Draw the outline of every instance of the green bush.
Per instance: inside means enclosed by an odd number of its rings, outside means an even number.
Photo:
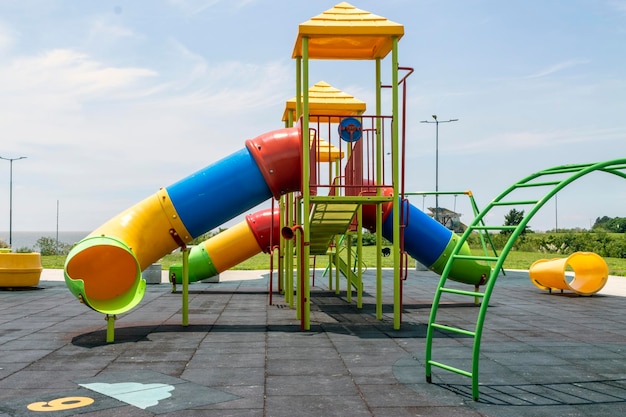
[[[73,245],[67,243],[59,242],[55,239],[51,237],[40,237],[35,244],[35,248],[38,248],[42,256],[57,255],[67,255],[71,249]]]
[[[585,232],[545,233],[531,233],[520,235],[513,245],[512,249],[517,251],[526,252],[536,252],[552,254],[568,255],[580,251],[593,252],[603,257],[622,258],[626,258],[626,234],[609,233],[602,231],[583,231]],[[509,235],[495,234],[490,234],[491,240],[497,250],[502,250],[508,239]],[[472,234],[467,241],[471,248],[481,248],[478,234]]]
[[[368,231],[364,231],[362,235],[362,245],[365,246],[375,246],[376,244],[376,238],[377,234],[376,233],[372,233]],[[393,244],[392,243],[383,237],[382,240],[382,245],[385,246],[390,246]]]

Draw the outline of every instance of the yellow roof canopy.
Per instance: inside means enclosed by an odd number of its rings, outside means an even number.
[[[294,48],[292,58],[302,57],[302,38],[308,38],[308,53],[309,59],[358,60],[370,60],[378,58],[383,58],[392,50],[392,40],[395,36],[399,39],[404,35],[404,26],[368,12],[358,9],[346,2],[341,2],[332,8],[299,25],[298,34]]]
[[[320,81],[309,89],[309,108],[310,120],[315,118],[315,116],[337,116],[337,119],[330,120],[335,122],[340,118],[359,115],[364,113],[366,109],[366,103],[353,97],[353,96],[338,89],[323,81]],[[285,110],[283,114],[282,120],[287,122],[289,113],[292,113],[292,120],[295,120],[296,104],[296,96],[286,101]]]

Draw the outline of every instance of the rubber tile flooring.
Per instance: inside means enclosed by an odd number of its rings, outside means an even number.
[[[499,277],[487,311],[479,362],[480,398],[473,401],[470,378],[434,367],[431,383],[426,382],[424,365],[427,322],[439,277],[428,271],[409,270],[402,287],[403,309],[400,329],[394,330],[393,271],[383,270],[381,319],[376,318],[376,277],[370,269],[364,273],[362,306],[358,309],[356,292],[348,296],[342,279],[339,293],[329,287],[329,280],[319,269],[312,278],[311,309],[311,330],[301,331],[295,308],[279,293],[268,294],[269,271],[229,271],[221,275],[219,283],[191,283],[187,326],[182,325],[182,292],[166,283],[149,285],[144,298],[137,308],[116,318],[114,343],[107,343],[104,316],[85,307],[68,291],[58,271],[45,271],[37,289],[0,289],[0,416],[290,416],[495,416],[611,416],[626,415],[626,278],[611,277],[605,290],[589,297],[543,291],[531,284],[527,271],[508,271]],[[471,371],[472,338],[437,331],[433,345],[433,359]],[[442,301],[437,322],[459,327],[472,326],[479,310],[470,297],[451,296]]]

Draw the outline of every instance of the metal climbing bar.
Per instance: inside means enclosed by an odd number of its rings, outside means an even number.
[[[448,288],[443,288],[442,291],[443,292],[461,295],[466,295],[474,297],[479,297],[479,298],[484,296],[484,294],[476,291],[469,291],[456,289]]]

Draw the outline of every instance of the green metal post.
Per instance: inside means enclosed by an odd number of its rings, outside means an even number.
[[[378,184],[382,184],[382,165],[383,161],[382,140],[382,121],[380,117],[382,112],[381,85],[381,61],[378,57],[376,60],[376,103],[377,126],[376,137],[376,180]],[[383,316],[382,305],[382,259],[380,255],[382,248],[382,204],[376,204],[376,250],[377,254],[376,261],[376,318],[382,320]],[[377,190],[377,196],[382,196],[382,191],[379,187]]]
[[[116,315],[109,315],[107,314],[105,318],[107,322],[107,326],[106,341],[108,343],[113,343],[114,341],[114,326],[116,318]]]
[[[352,235],[347,232],[345,241],[346,243],[346,280],[347,284],[346,299],[349,304],[352,299],[352,281],[351,277],[352,259]]]
[[[400,329],[402,309],[401,290],[402,285],[399,266],[400,262],[399,246],[400,230],[400,214],[399,191],[399,141],[398,134],[399,124],[398,117],[399,113],[398,102],[398,38],[394,36],[392,50],[392,116],[393,120],[392,131],[392,156],[395,160],[392,164],[393,196],[394,196],[393,205],[393,243],[394,249],[393,253],[394,265],[394,329]]]
[[[303,287],[304,306],[303,307],[303,326],[304,330],[310,330],[310,290],[309,267],[310,248],[309,244],[310,240],[310,191],[309,186],[310,180],[309,176],[310,156],[309,113],[309,91],[308,87],[309,83],[309,54],[308,49],[309,39],[305,36],[302,40],[303,60],[302,88],[303,92],[302,142],[303,143],[302,154],[303,183],[302,190],[302,215],[304,229],[302,235],[304,241],[302,245],[304,251],[302,268],[306,276]]]
[[[182,276],[182,326],[188,326],[188,306],[189,284],[189,270],[188,266],[189,252],[189,248],[185,246],[182,250],[183,257]]]
[[[340,252],[342,241],[342,239],[335,237],[336,249],[334,256],[335,282],[335,294],[338,295],[340,294],[340,277],[339,262]]]

